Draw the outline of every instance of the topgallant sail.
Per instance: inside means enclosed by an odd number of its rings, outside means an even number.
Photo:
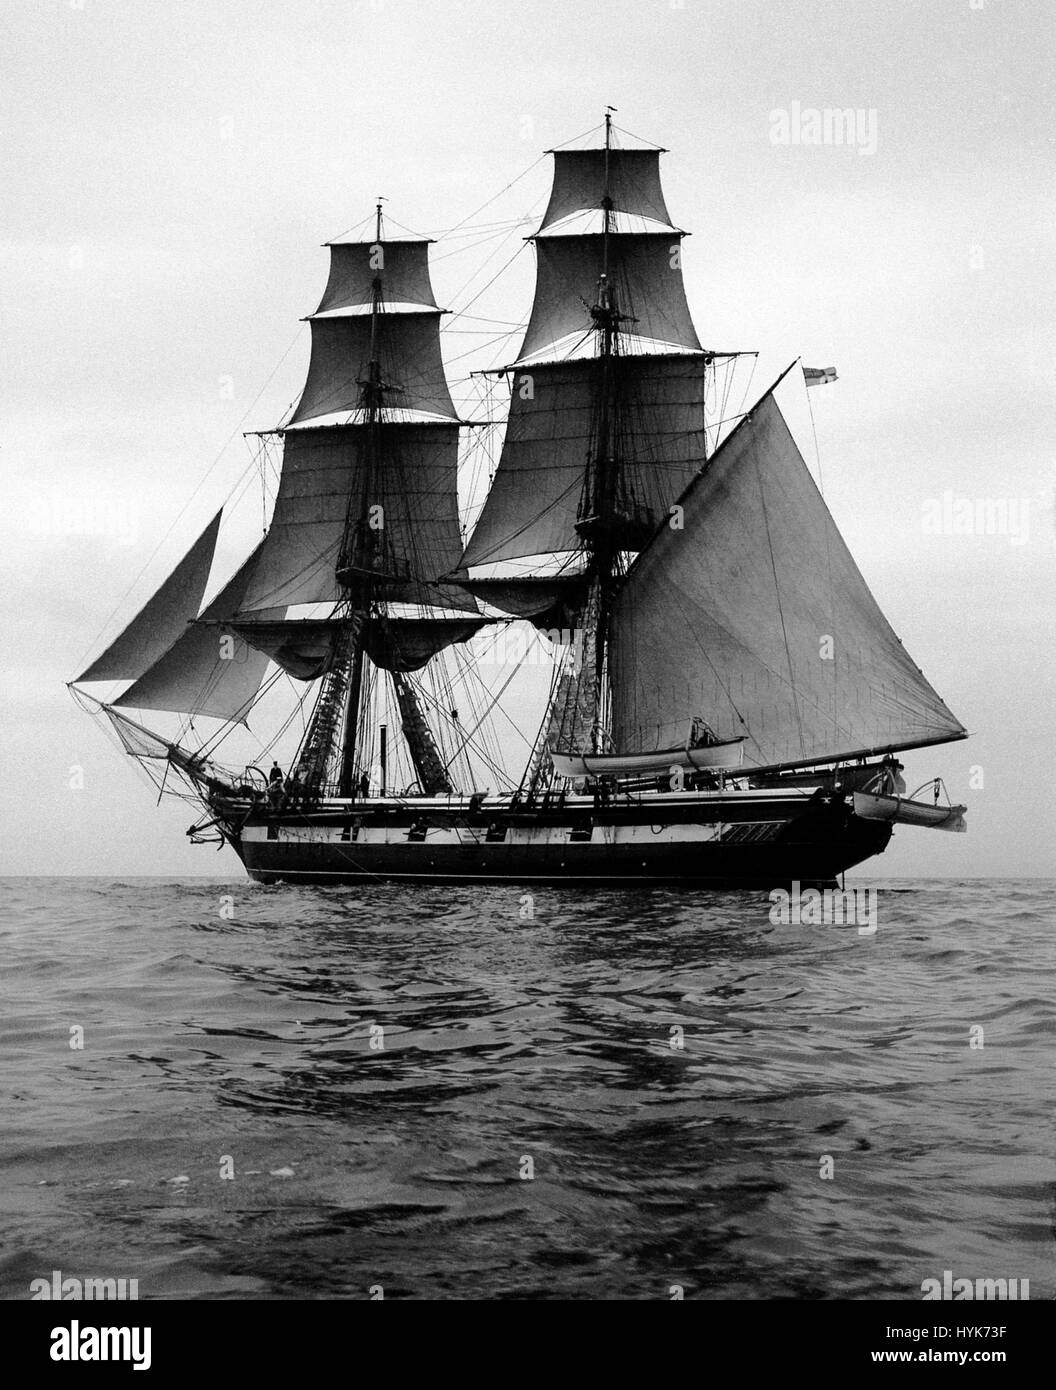
[[[681,273],[682,232],[670,219],[660,181],[660,149],[619,147],[607,114],[602,145],[553,150],[553,190],[532,242],[537,266],[535,297],[518,352],[495,373],[509,395],[498,467],[468,539],[459,522],[460,444],[478,423],[460,418],[445,373],[427,239],[386,235],[379,203],[370,237],[330,243],[330,275],[311,324],[311,361],[297,408],[266,440],[282,443],[281,473],[267,534],[203,609],[222,518],[216,515],[160,589],[72,686],[79,700],[107,717],[125,749],[171,790],[205,808],[188,834],[232,846],[254,879],[329,882],[354,879],[673,882],[759,887],[792,880],[827,885],[843,870],[884,849],[897,821],[962,831],[964,807],[906,796],[897,752],[963,738],[964,730],[910,658],[864,583],[777,405],[774,383],[721,438],[714,408],[717,374],[740,355],[703,348],[690,314]],[[505,702],[476,672],[479,637],[525,623],[547,635],[548,692],[519,776],[505,775],[492,727]],[[224,761],[223,744],[260,712],[275,722],[260,759]],[[287,770],[265,764],[301,709],[305,714]],[[126,710],[180,715],[178,735],[157,733]],[[116,698],[92,701],[82,683],[131,681]],[[808,383],[836,380],[835,369],[805,370]],[[475,680],[471,725],[458,706]],[[195,720],[220,721],[204,737]]]

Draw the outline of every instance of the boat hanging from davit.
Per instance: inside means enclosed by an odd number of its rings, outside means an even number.
[[[963,831],[965,808],[906,794],[898,752],[959,739],[967,734],[905,651],[856,568],[774,397],[781,378],[735,418],[721,418],[719,378],[742,354],[703,348],[689,310],[680,267],[683,231],[670,220],[660,180],[661,149],[620,144],[609,114],[592,146],[554,149],[552,194],[530,242],[536,255],[536,293],[519,348],[487,378],[504,396],[497,463],[471,529],[463,530],[457,483],[475,433],[496,427],[460,416],[446,377],[427,238],[390,233],[379,204],[365,235],[329,243],[331,272],[311,325],[311,356],[304,388],[288,419],[261,437],[283,455],[272,516],[263,538],[203,609],[222,516],[218,514],[139,613],[71,685],[162,787],[201,805],[190,837],[231,846],[256,880],[331,883],[365,879],[722,885],[832,884],[843,870],[885,850],[896,823]],[[504,773],[494,726],[501,716],[523,725],[523,711],[480,679],[482,636],[529,623],[547,655],[546,691],[519,769]],[[229,761],[223,752],[250,718],[272,720],[260,757]],[[295,716],[303,721],[285,773],[266,761]],[[151,730],[127,710],[178,715],[177,735]],[[118,696],[97,702],[79,688],[94,681],[132,682]],[[836,374],[803,370],[809,384]],[[460,704],[475,689],[471,721]]]

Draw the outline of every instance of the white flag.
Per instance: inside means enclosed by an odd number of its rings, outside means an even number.
[[[803,367],[803,372],[806,384],[809,387],[835,382],[838,378],[835,367],[820,368],[813,368]]]

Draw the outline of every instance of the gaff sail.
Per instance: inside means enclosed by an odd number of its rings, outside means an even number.
[[[844,543],[777,406],[772,388],[727,438],[680,499],[683,528],[662,527],[629,571],[614,611],[613,746],[618,750],[650,750],[670,745],[693,717],[703,717],[721,738],[744,735],[747,763],[757,765],[836,760],[869,752],[894,751],[965,737],[966,732],[913,662],[874,599]]]

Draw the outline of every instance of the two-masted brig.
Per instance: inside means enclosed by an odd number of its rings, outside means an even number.
[[[963,808],[906,797],[895,752],[961,738],[966,733],[908,656],[856,569],[770,390],[732,421],[717,417],[716,372],[739,355],[701,347],[682,286],[681,232],[670,220],[659,178],[660,149],[617,147],[608,116],[601,146],[553,151],[553,190],[533,242],[537,268],[535,299],[518,354],[498,375],[510,399],[500,457],[467,544],[462,541],[458,497],[461,421],[446,381],[427,240],[386,236],[380,213],[365,240],[330,243],[330,279],[311,323],[311,361],[300,401],[279,431],[283,464],[265,538],[203,609],[221,516],[217,516],[142,611],[77,681],[132,681],[118,697],[99,704],[129,753],[206,811],[188,834],[231,844],[255,878],[329,882],[366,876],[429,880],[665,881],[763,886],[790,880],[822,884],[886,846],[896,822],[963,830]],[[476,634],[517,621],[551,635],[549,692],[521,777],[506,779],[484,732],[503,711],[504,684],[472,720],[458,710],[454,686],[471,678]],[[293,764],[268,770],[271,742],[249,766],[221,760],[228,735],[267,710],[277,739],[305,711]],[[126,709],[184,715],[177,737],[151,732]],[[220,721],[202,737],[196,720]]]

